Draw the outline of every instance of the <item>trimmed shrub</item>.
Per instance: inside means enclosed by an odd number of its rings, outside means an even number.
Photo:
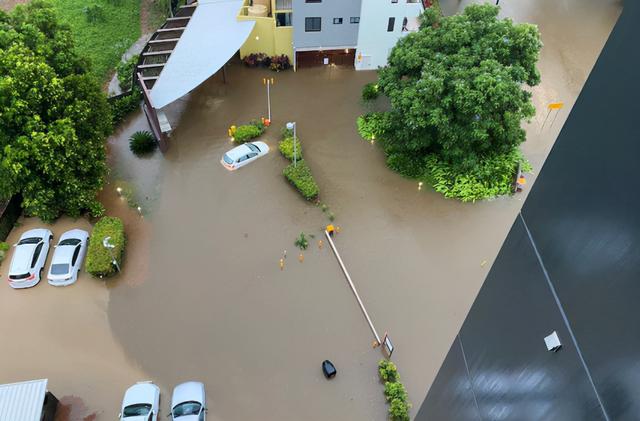
[[[284,157],[292,162],[294,159],[294,144],[293,137],[283,138],[279,143],[279,150]],[[298,161],[302,159],[302,150],[301,145],[299,139],[296,139],[295,144],[296,148],[295,153],[296,151],[296,158]]]
[[[292,163],[285,168],[283,172],[284,176],[295,186],[305,199],[312,200],[318,196],[319,192],[319,188],[312,175],[310,169],[304,160],[297,161],[297,167]]]
[[[410,421],[409,410],[411,405],[407,402],[400,399],[393,399],[390,404],[389,411],[389,416],[392,421]]]
[[[404,386],[401,382],[395,364],[389,360],[383,359],[378,363],[378,371],[380,378],[385,384],[384,392],[387,402],[389,402],[389,418],[393,421],[409,421],[409,410],[412,406],[408,401],[408,395]]]
[[[247,125],[242,125],[237,127],[233,137],[236,143],[244,143],[252,139],[259,137],[265,130],[259,126],[255,124],[249,124]]]
[[[399,380],[398,371],[397,373],[397,368],[394,363],[389,360],[384,359],[379,362],[378,367],[379,376],[383,382],[395,382]]]
[[[271,58],[263,53],[251,53],[243,58],[242,60],[245,65],[249,67],[269,67],[271,63]]]
[[[285,125],[281,130],[281,135],[283,139],[293,137],[293,129],[288,129]]]
[[[102,217],[95,225],[92,232],[88,249],[86,261],[86,270],[92,275],[96,277],[108,277],[113,275],[118,271],[112,261],[112,255],[121,267],[124,254],[126,240],[124,228],[124,225],[121,219],[114,217]],[[103,241],[105,237],[111,237],[109,242],[115,246],[111,251],[103,246]]]
[[[271,70],[276,71],[286,70],[290,68],[291,67],[290,62],[288,56],[284,55],[276,56],[272,56],[270,59],[270,64],[269,66]]]
[[[374,83],[368,83],[363,87],[362,94],[362,98],[364,102],[372,101],[378,98],[380,93],[379,90],[378,84]]]
[[[156,139],[153,134],[148,131],[136,131],[129,139],[129,145],[130,149],[134,154],[138,156],[151,153],[156,149],[157,145]]]
[[[127,116],[134,111],[139,109],[142,98],[142,94],[139,89],[133,89],[130,95],[126,95],[110,101],[113,125],[116,126],[126,119]]]
[[[120,63],[116,66],[117,76],[120,88],[124,91],[128,91],[132,89],[132,85],[133,73],[135,67],[138,61],[139,57],[138,55],[134,55],[128,60]]]
[[[441,161],[433,154],[426,159],[426,169],[424,173],[424,178],[437,192],[442,193],[445,197],[458,199],[464,202],[474,202],[478,200],[488,199],[513,193],[513,182],[519,163],[523,172],[529,172],[533,169],[517,148],[508,153],[492,156],[482,160],[473,168],[466,170],[461,169]]]

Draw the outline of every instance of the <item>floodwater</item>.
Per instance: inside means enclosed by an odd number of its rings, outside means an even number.
[[[467,205],[445,198],[389,171],[377,146],[360,140],[354,122],[363,111],[358,101],[362,85],[375,79],[375,73],[328,67],[277,73],[231,65],[227,70],[227,85],[217,75],[166,111],[175,128],[168,154],[139,159],[129,153],[126,140],[133,131],[147,127],[143,115],[134,116],[110,141],[112,180],[100,196],[112,214],[124,217],[129,241],[124,274],[106,283],[84,277],[72,288],[56,289],[45,284],[26,292],[0,288],[0,304],[5,312],[35,308],[16,321],[0,321],[0,335],[17,338],[10,346],[11,366],[0,365],[0,382],[49,376],[51,389],[59,396],[81,397],[87,409],[81,417],[94,416],[97,421],[116,417],[122,392],[135,380],[154,380],[163,390],[161,406],[166,415],[172,386],[188,379],[204,381],[212,420],[385,420],[386,405],[375,367],[382,353],[371,347],[373,336],[327,244],[320,250],[321,228],[329,222],[319,207],[302,200],[281,175],[286,162],[276,149],[280,128],[288,121],[296,121],[305,156],[321,188],[321,201],[329,206],[341,228],[335,242],[379,333],[387,331],[395,344],[394,358],[414,405],[418,408],[486,275],[526,195]],[[539,23],[545,45],[540,63],[543,84],[533,89],[538,114],[528,126],[528,140],[523,149],[538,171],[621,10],[616,2],[546,1],[507,2],[502,13],[520,21]],[[221,155],[233,146],[227,137],[227,127],[266,115],[266,95],[262,77],[275,77],[272,93],[273,125],[262,138],[271,146],[270,154],[235,172],[227,172],[219,163]],[[124,181],[132,186],[143,216],[130,209],[114,188]],[[555,123],[540,130],[548,102],[565,101]],[[301,263],[293,241],[301,231],[315,236]],[[319,369],[323,359],[331,359],[339,370],[336,378],[327,382]],[[278,263],[287,250],[283,271]],[[71,222],[63,219],[59,232]],[[73,304],[61,307],[60,299]]]

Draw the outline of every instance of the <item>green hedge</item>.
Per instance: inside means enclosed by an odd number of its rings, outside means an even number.
[[[279,150],[284,157],[292,162],[294,158],[294,150],[293,145],[294,147],[293,137],[287,137],[282,139],[279,143]],[[299,139],[296,139],[295,146],[296,144],[296,159],[301,161],[302,157],[302,150],[301,145]]]
[[[400,381],[400,377],[397,371],[397,368],[393,362],[383,359],[378,363],[378,371],[380,379],[384,382],[384,392],[386,399],[389,404],[389,419],[393,421],[410,421],[409,412],[411,405],[408,400],[408,395],[404,386]]]
[[[131,94],[119,97],[110,101],[113,125],[116,126],[120,124],[132,112],[139,109],[142,99],[142,94],[138,88],[134,88]]]
[[[300,192],[305,199],[310,200],[315,199],[319,193],[319,188],[312,175],[310,169],[304,160],[297,161],[297,167],[292,163],[285,168],[283,174]]]
[[[265,127],[263,123],[254,120],[247,125],[241,125],[237,127],[233,135],[233,138],[236,143],[244,143],[250,140],[258,137],[264,133]]]
[[[106,277],[114,275],[117,271],[116,267],[112,263],[112,259],[110,251],[103,246],[103,239],[108,236],[112,237],[110,241],[116,247],[111,250],[121,268],[124,254],[126,239],[124,229],[124,225],[121,219],[114,217],[102,217],[95,225],[93,229],[87,254],[86,267],[87,272],[96,277]]]
[[[134,55],[127,60],[128,61],[121,62],[116,66],[117,76],[120,87],[122,91],[128,91],[132,89],[133,72],[136,65],[139,59],[139,55]]]
[[[379,88],[377,83],[368,83],[363,87],[362,94],[362,98],[365,102],[374,100],[378,98],[380,93]]]

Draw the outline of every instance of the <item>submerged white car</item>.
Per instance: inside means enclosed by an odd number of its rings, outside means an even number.
[[[32,287],[39,283],[53,236],[51,231],[47,229],[32,229],[22,234],[19,241],[14,246],[15,250],[12,259],[9,271],[8,280],[10,286],[16,289]]]
[[[221,161],[222,165],[229,170],[235,170],[253,161],[269,152],[269,148],[267,144],[260,141],[248,142],[236,147],[224,154],[224,155]]]
[[[89,233],[83,230],[75,229],[64,233],[59,240],[54,252],[48,275],[48,283],[54,286],[65,286],[70,285],[76,282],[87,248],[89,237]]]
[[[159,408],[160,391],[158,387],[151,382],[139,382],[128,388],[124,395],[121,412],[119,417],[121,421],[157,421]]]
[[[206,421],[206,397],[204,384],[199,382],[187,382],[179,385],[174,388],[172,397],[171,412],[172,419],[176,421]]]

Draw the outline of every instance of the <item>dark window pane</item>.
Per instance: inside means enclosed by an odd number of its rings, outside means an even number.
[[[388,32],[393,32],[395,23],[395,17],[390,17],[388,21],[387,33]]]
[[[305,31],[308,32],[317,32],[321,31],[321,18],[319,17],[309,17],[305,18]]]

